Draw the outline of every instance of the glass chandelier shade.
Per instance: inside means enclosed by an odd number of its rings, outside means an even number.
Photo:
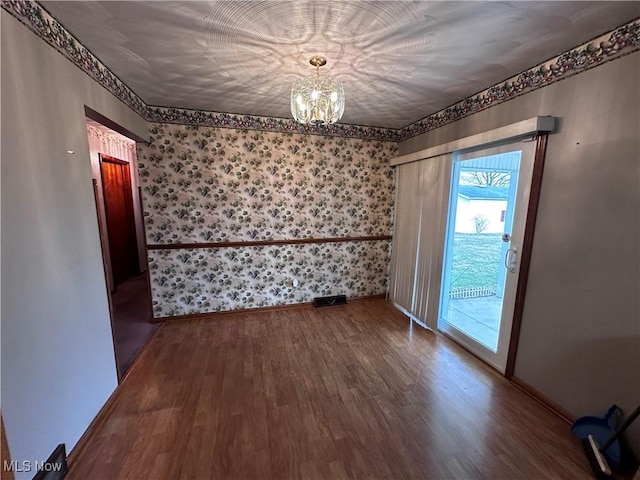
[[[319,57],[312,57],[310,63],[318,68],[315,75],[300,77],[293,82],[291,90],[291,111],[295,120],[302,124],[332,124],[336,122],[342,117],[345,106],[345,97],[343,84],[333,76],[319,74],[319,67],[326,64],[326,59]]]

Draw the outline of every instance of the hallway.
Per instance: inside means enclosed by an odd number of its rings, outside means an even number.
[[[151,302],[146,272],[124,282],[118,286],[117,290],[112,296],[114,337],[117,355],[118,377],[122,378],[129,368],[142,348],[157,329],[160,324],[152,323]]]

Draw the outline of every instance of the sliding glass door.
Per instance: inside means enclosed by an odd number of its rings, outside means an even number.
[[[437,328],[459,342],[499,370],[504,373],[508,353],[519,268],[519,252],[523,238],[533,162],[533,143],[518,142],[493,148],[455,154],[452,175],[443,264],[442,284]]]

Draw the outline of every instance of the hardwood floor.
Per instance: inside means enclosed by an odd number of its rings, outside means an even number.
[[[68,479],[201,479],[331,478],[509,479],[590,478],[590,469],[578,441],[571,435],[568,425],[448,339],[414,326],[385,300],[368,300],[337,307],[295,309],[163,324],[121,385],[107,417],[98,423],[84,447],[73,459]]]
[[[146,272],[136,277],[132,277],[118,286],[118,290],[112,295],[113,321],[113,326],[119,378],[123,377],[143,347],[159,326],[157,323],[153,323],[152,316],[149,286]]]

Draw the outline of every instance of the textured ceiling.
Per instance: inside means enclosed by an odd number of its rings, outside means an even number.
[[[289,87],[296,77],[314,72],[308,61],[314,53],[326,56],[329,64],[321,70],[336,76],[344,83],[347,102],[341,123],[400,128],[640,16],[640,2],[463,2],[347,1],[272,0],[268,1],[165,1],[39,2],[148,104],[242,114],[289,118]]]

